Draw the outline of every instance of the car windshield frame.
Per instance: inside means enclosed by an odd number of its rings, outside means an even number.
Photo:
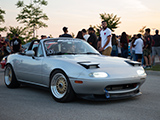
[[[75,55],[79,54],[80,55],[84,54],[89,55],[100,55],[100,53],[88,43],[85,41],[78,39],[49,39],[51,40],[46,40],[43,42],[46,55],[48,56],[53,55]]]

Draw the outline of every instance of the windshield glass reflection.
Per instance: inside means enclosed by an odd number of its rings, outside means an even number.
[[[96,50],[86,42],[82,40],[76,39],[72,39],[66,40],[68,39],[63,40],[59,39],[61,40],[48,40],[44,42],[45,47],[46,51],[46,54],[49,55],[58,55],[67,54],[65,55],[74,54],[91,54],[100,55],[98,51]]]

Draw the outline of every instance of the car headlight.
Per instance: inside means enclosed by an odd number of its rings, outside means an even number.
[[[108,77],[108,74],[104,72],[92,72],[94,73],[90,73],[89,76],[92,77],[99,78],[103,78]]]
[[[137,74],[140,75],[146,75],[146,74],[144,70],[137,70]]]

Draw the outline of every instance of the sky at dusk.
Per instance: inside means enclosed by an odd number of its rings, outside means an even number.
[[[48,28],[40,28],[37,32],[38,35],[44,34],[48,36],[50,34],[54,37],[58,37],[59,35],[63,33],[61,28],[66,25],[69,29],[69,33],[73,33],[76,35],[78,31],[84,29],[82,28],[88,29],[90,25],[97,25],[101,24],[100,14],[103,13],[107,13],[116,15],[122,19],[120,19],[121,23],[114,33],[119,35],[120,34],[124,31],[128,34],[132,35],[138,33],[139,30],[144,26],[151,28],[151,34],[154,34],[154,30],[155,28],[160,30],[160,0],[46,0],[48,1],[48,5],[42,7],[44,13],[46,13],[49,18],[49,20],[48,21],[44,21],[48,26]],[[20,13],[20,9],[17,9],[15,5],[16,4],[18,0],[0,0],[0,5],[1,9],[5,10],[6,14],[4,15],[5,19],[5,23],[2,23],[1,26],[23,26],[23,24],[19,24],[16,20],[17,14]],[[27,4],[31,2],[33,0],[23,0],[25,4]],[[7,35],[3,31],[2,35]]]

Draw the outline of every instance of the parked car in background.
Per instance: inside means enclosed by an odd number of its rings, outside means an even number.
[[[52,38],[37,40],[32,41],[30,45],[25,53],[18,53],[10,55],[8,57],[4,75],[5,83],[8,88],[14,88],[19,87],[21,83],[28,83],[45,87],[50,89],[51,94],[56,101],[61,102],[65,102],[72,101],[77,95],[85,99],[107,100],[114,99],[119,99],[138,96],[141,95],[140,89],[141,85],[145,82],[146,74],[143,68],[139,62],[137,62],[122,58],[106,56],[101,55],[100,53],[85,41],[78,39],[68,38],[64,38]]]

